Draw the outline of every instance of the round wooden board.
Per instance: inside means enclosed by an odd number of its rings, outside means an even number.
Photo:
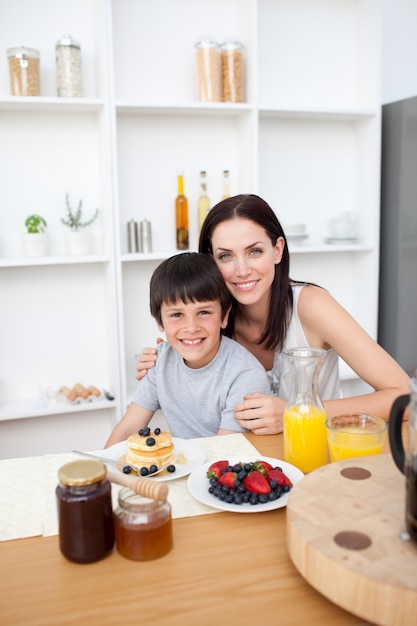
[[[378,455],[347,460],[329,464],[305,476],[292,490],[287,505],[287,543],[290,556],[294,564],[304,578],[317,590],[333,602],[352,613],[381,626],[408,626],[417,622],[417,545],[400,537],[405,528],[405,478],[396,467],[390,455]]]

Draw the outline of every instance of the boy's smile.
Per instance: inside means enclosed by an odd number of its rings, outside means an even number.
[[[220,331],[227,325],[227,314],[222,321],[220,301],[197,302],[189,301],[185,303],[180,299],[172,303],[162,303],[161,310],[161,315],[163,326],[159,329],[164,331],[168,342],[182,357],[186,365],[191,368],[200,368],[210,363],[218,351],[220,344]]]

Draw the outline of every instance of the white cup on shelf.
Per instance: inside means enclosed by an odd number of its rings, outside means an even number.
[[[336,239],[355,239],[358,235],[358,217],[355,211],[344,211],[330,220],[330,228],[331,236]]]

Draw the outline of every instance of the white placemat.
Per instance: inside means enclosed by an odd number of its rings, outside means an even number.
[[[0,541],[40,535],[49,536],[58,534],[58,526],[55,490],[58,483],[58,470],[64,464],[81,457],[73,453],[60,454],[4,460],[0,461]],[[203,447],[207,461],[213,461],[230,456],[250,456],[258,453],[255,447],[241,434],[228,435],[190,440]],[[190,495],[187,488],[187,477],[168,482],[169,494],[168,499],[172,507],[172,518],[186,517],[217,513],[218,511],[199,502]],[[112,483],[112,496],[114,509],[117,505],[117,498],[120,486]],[[92,451],[97,455],[101,451]]]

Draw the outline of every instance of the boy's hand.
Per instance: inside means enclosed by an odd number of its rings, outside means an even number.
[[[137,372],[136,376],[135,376],[137,380],[141,380],[147,374],[147,370],[154,367],[157,359],[157,352],[155,348],[145,347],[139,357],[138,361],[136,365]],[[157,338],[156,342],[158,345],[164,341],[162,338]]]

